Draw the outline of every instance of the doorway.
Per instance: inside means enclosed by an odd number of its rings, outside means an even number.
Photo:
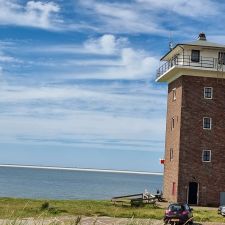
[[[190,182],[189,184],[188,195],[188,204],[195,205],[197,205],[198,201],[198,183],[194,182]]]

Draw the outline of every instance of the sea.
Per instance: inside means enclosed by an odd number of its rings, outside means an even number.
[[[108,200],[116,196],[142,193],[146,191],[152,193],[156,193],[157,190],[162,190],[163,176],[154,174],[128,173],[121,173],[110,171],[111,172],[91,171],[82,171],[58,169],[38,168],[8,167],[0,167],[0,197],[32,198],[33,199],[60,199],[103,200]]]

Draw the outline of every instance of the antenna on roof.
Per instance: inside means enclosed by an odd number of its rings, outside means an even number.
[[[192,35],[192,40],[194,40],[198,39],[198,36],[200,35]]]
[[[172,31],[170,31],[169,36],[169,48],[171,51],[174,47],[172,37]]]

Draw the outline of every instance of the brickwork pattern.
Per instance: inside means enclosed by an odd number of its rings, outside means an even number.
[[[180,78],[175,81],[169,85],[168,90],[167,114],[166,137],[165,152],[164,179],[164,191],[163,189],[164,196],[168,201],[175,202],[177,201],[178,175],[179,157],[180,135],[180,121],[181,111],[182,89],[182,82],[181,84],[182,79]],[[173,148],[173,158],[170,162],[170,149]],[[173,97],[173,92],[174,88],[176,91],[176,99],[174,102]],[[172,118],[174,118],[174,129],[172,130],[171,128]],[[175,184],[175,193],[173,194],[172,195],[173,181]]]
[[[165,166],[164,171],[165,175],[164,182],[164,189],[165,197],[170,201],[186,202],[189,182],[196,182],[199,184],[198,201],[198,205],[219,205],[220,197],[220,192],[225,192],[225,81],[222,82],[222,79],[201,77],[189,76],[185,75],[169,84],[168,91],[168,104],[166,136]],[[202,162],[202,150],[212,150],[212,158],[211,162]],[[203,117],[208,117],[212,118],[212,130],[203,130]],[[213,99],[204,99],[204,87],[213,87]],[[172,116],[177,116],[177,123],[173,131],[170,130],[170,120]],[[174,160],[170,163],[169,156],[170,146],[174,147]],[[173,182],[177,183],[177,195],[173,196],[171,191]],[[176,104],[172,99],[172,91],[175,86],[177,90],[177,95]]]

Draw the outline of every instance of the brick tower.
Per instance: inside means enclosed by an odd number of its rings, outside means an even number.
[[[204,33],[200,33],[198,40],[190,43],[182,44],[178,44],[161,58],[161,61],[167,61],[157,70],[157,82],[168,82],[168,98],[167,109],[166,132],[164,172],[164,197],[171,202],[186,202],[193,205],[211,205],[216,206],[220,204],[225,204],[225,78],[225,46],[219,44],[208,42]]]

